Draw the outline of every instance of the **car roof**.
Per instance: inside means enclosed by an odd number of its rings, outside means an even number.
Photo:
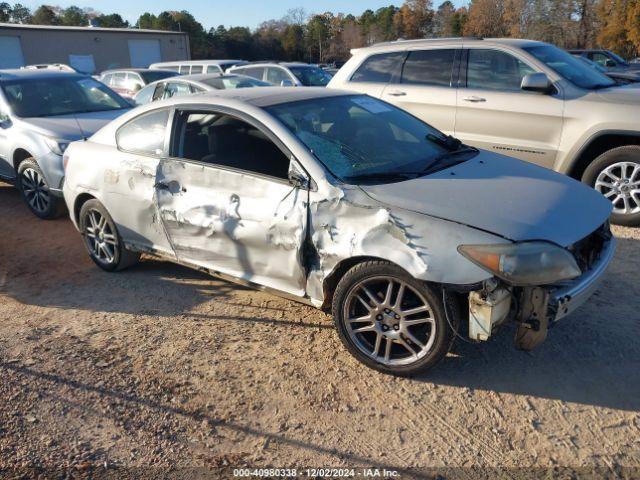
[[[266,66],[278,66],[285,67],[306,66],[313,66],[307,63],[301,62],[289,62],[267,61],[257,61],[255,62],[249,62],[249,63],[233,67],[231,68],[235,69]]]
[[[153,64],[158,66],[167,65],[198,65],[219,64],[234,63],[241,62],[245,62],[245,60],[235,59],[215,59],[211,60],[185,60],[181,61],[159,62]]]
[[[359,52],[390,51],[407,48],[441,46],[446,46],[451,45],[455,46],[470,45],[506,45],[519,48],[527,46],[538,45],[546,45],[546,43],[538,41],[525,39],[501,38],[463,37],[455,37],[453,38],[419,39],[413,40],[399,40],[388,42],[384,42],[361,48],[351,50],[352,54]]]
[[[352,92],[334,89],[329,89],[322,87],[310,87],[298,88],[274,86],[272,87],[248,88],[220,90],[199,95],[198,100],[208,99],[213,100],[224,98],[230,99],[258,107],[266,107],[279,104],[297,101],[309,100],[317,98],[328,98],[347,95],[360,95],[356,92]],[[182,103],[189,103],[189,96],[177,97]]]
[[[6,70],[0,70],[0,81],[5,80],[25,78],[50,78],[61,77],[84,78],[88,77],[90,75],[74,72],[49,69],[8,69]]]
[[[128,72],[133,72],[137,73],[148,72],[160,72],[164,71],[173,73],[177,73],[176,72],[172,70],[168,70],[158,69],[153,70],[146,68],[118,68],[114,69],[109,69],[102,72],[100,73],[103,74],[109,73]]]

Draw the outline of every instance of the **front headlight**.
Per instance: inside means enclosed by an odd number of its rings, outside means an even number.
[[[462,245],[457,248],[460,253],[477,265],[501,278],[510,284],[520,286],[546,285],[578,277],[582,273],[571,253],[564,249],[548,242],[537,241],[509,244],[483,245]]]
[[[63,140],[59,140],[47,137],[45,137],[44,140],[49,149],[54,153],[58,155],[62,156],[69,144],[69,142]]]

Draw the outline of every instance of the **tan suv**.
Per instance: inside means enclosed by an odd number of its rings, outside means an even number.
[[[352,51],[353,56],[333,78],[328,87],[359,91],[382,99],[398,106],[468,144],[535,163],[566,174],[589,184],[613,202],[612,222],[625,225],[640,226],[640,87],[619,86],[608,77],[592,69],[565,51],[549,44],[528,40],[459,38],[390,42]]]

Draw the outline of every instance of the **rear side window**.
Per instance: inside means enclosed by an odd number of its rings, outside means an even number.
[[[238,69],[233,73],[237,73],[245,75],[261,80],[263,79],[264,71],[264,67],[245,67],[247,68]]]
[[[414,51],[410,52],[405,62],[402,73],[401,83],[412,84],[440,86],[451,86],[451,75],[454,61],[455,49],[435,49],[431,50]]]
[[[203,73],[203,66],[199,65],[195,65],[191,67],[191,74],[199,74]]]
[[[405,56],[405,52],[393,52],[383,54],[373,55],[366,59],[364,63],[358,68],[351,78],[351,82],[389,83],[393,77],[398,71]]]
[[[127,123],[118,130],[116,134],[116,141],[119,149],[128,152],[152,156],[160,156],[163,152],[169,113],[168,109],[162,109],[151,112],[135,118]]]
[[[190,65],[181,65],[179,68],[179,73],[183,75],[187,75],[190,74],[190,69],[191,69]]]

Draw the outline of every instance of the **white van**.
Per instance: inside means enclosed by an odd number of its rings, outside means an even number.
[[[155,70],[172,70],[178,72],[182,75],[200,74],[223,73],[229,68],[233,66],[246,64],[247,62],[243,60],[236,60],[227,59],[223,60],[190,60],[170,62],[164,62],[151,64],[148,68]]]

